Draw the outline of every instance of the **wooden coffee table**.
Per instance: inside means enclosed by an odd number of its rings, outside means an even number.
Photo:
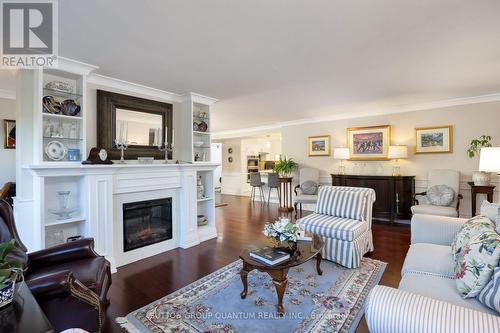
[[[290,268],[300,265],[315,257],[316,257],[316,269],[318,274],[322,276],[322,271],[320,266],[322,258],[321,251],[324,245],[323,241],[319,237],[314,236],[312,241],[298,241],[297,243],[298,255],[295,255],[285,262],[274,266],[269,266],[255,260],[250,257],[250,251],[248,250],[243,251],[240,257],[243,261],[243,266],[240,274],[243,285],[243,290],[240,295],[242,299],[246,298],[248,291],[248,284],[247,279],[248,273],[255,269],[269,274],[276,289],[278,300],[277,308],[280,316],[284,316],[285,310],[283,303],[283,298],[287,284],[287,275]]]

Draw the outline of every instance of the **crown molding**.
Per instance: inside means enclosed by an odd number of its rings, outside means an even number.
[[[16,91],[14,90],[0,89],[0,98],[8,99],[12,99],[15,100],[16,98]]]
[[[421,111],[435,109],[457,106],[484,103],[500,101],[500,93],[443,100],[423,103],[402,105],[389,107],[368,111],[363,111],[345,112],[323,117],[317,117],[300,119],[247,128],[212,132],[213,139],[221,139],[246,136],[252,135],[267,131],[280,129],[284,127],[329,121],[350,119],[402,113]]]
[[[68,72],[81,75],[88,75],[95,70],[99,68],[99,67],[72,59],[59,56],[57,58],[58,65],[56,69],[62,70]]]
[[[191,98],[193,102],[209,105],[211,105],[219,101],[217,99],[207,96],[204,95],[191,92],[189,92],[181,95],[184,98]]]
[[[182,100],[182,95],[139,84],[111,77],[94,73],[91,73],[87,78],[87,83],[98,86],[104,88],[111,88],[125,92],[130,93],[134,93],[158,99],[171,101],[180,103]]]

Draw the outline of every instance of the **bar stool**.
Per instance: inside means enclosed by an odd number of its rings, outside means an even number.
[[[250,186],[252,187],[251,196],[252,201],[255,201],[256,189],[257,188],[259,188],[261,201],[265,203],[265,198],[263,192],[262,186],[266,184],[261,180],[261,176],[259,172],[253,172],[251,173],[250,174]]]
[[[268,196],[268,204],[270,201],[270,197],[272,189],[276,189],[278,195],[279,201],[281,200],[281,196],[280,185],[277,173],[269,173],[268,176],[268,185],[269,189]]]

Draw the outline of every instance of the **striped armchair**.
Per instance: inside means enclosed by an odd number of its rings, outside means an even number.
[[[375,199],[375,190],[367,188],[332,186],[323,186],[319,188],[317,205],[314,213],[298,220],[297,223],[301,224],[305,231],[318,235],[323,239],[325,245],[322,251],[323,258],[337,263],[349,268],[355,268],[359,266],[361,258],[364,254],[373,250],[373,241],[371,229],[372,219],[372,210]]]

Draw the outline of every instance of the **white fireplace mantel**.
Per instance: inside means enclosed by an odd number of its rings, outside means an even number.
[[[94,238],[97,252],[105,256],[111,263],[113,268],[178,247],[187,248],[209,239],[217,237],[215,222],[213,180],[213,170],[219,165],[214,163],[180,164],[165,164],[161,163],[145,164],[131,162],[124,164],[100,165],[50,164],[25,166],[24,169],[33,175],[35,191],[41,197],[18,203],[16,210],[21,237],[31,252],[48,246],[48,230],[60,228],[67,231],[64,237],[76,232],[84,236]],[[173,239],[123,253],[122,210],[122,203],[154,199],[172,196],[173,226]],[[75,194],[70,204],[79,208],[76,216],[66,222],[55,220],[49,209],[57,205],[55,192],[69,189]],[[197,177],[203,180],[206,198],[200,200],[197,196]],[[207,226],[197,227],[197,214],[201,213],[208,217],[209,222]]]

